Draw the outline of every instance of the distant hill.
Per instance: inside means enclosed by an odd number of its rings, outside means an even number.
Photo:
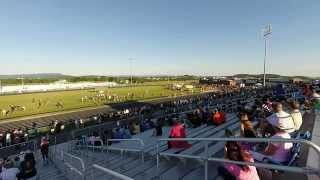
[[[56,78],[59,78],[70,77],[70,76],[59,73],[38,73],[36,74],[18,74],[4,75],[0,75],[0,79],[13,79],[22,78],[39,79]]]
[[[288,79],[297,78],[305,80],[308,80],[313,79],[313,78],[305,76],[286,76],[275,74],[266,74],[267,78],[271,78]],[[230,77],[236,78],[234,77],[239,78],[263,78],[263,74],[236,74]]]

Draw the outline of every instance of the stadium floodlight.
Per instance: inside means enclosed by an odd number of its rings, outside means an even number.
[[[264,31],[263,29],[264,37],[266,37],[272,33],[272,27],[270,23],[269,25],[265,26]]]
[[[267,50],[267,37],[271,36],[272,31],[272,27],[271,24],[268,24],[268,26],[267,24],[263,30],[263,34],[265,42],[265,44],[264,51],[265,49],[264,58],[264,70],[263,81],[263,85],[265,88],[266,82],[266,66]]]

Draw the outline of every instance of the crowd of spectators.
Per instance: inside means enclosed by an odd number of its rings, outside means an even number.
[[[262,106],[256,106],[257,115],[259,118],[259,126],[255,127],[251,124],[254,120],[250,119],[247,112],[242,112],[239,114],[240,124],[240,137],[251,138],[260,137],[264,137],[272,139],[286,139],[299,138],[300,134],[303,133],[300,129],[304,121],[301,110],[300,103],[291,99],[284,97],[279,98],[270,96],[272,97],[263,97]],[[225,146],[225,158],[229,160],[251,162],[265,162],[280,165],[288,165],[294,161],[294,153],[297,153],[294,147],[299,144],[288,142],[251,143],[245,142],[227,142]],[[252,179],[260,179],[259,175],[267,179],[272,179],[272,172],[268,170],[260,168],[257,171],[257,167],[246,165],[238,165],[230,163],[225,163],[224,166],[219,168],[220,175],[227,179],[235,179],[239,180]],[[306,101],[316,102],[315,96],[310,97],[306,97]]]
[[[236,135],[232,132],[226,129],[226,136],[238,136],[246,138],[254,138],[261,137],[273,139],[283,139],[304,138],[299,136],[304,133],[300,129],[303,123],[303,112],[312,105],[316,108],[319,102],[319,96],[316,91],[311,89],[313,95],[309,96],[305,95],[305,100],[300,103],[297,95],[300,88],[292,87],[287,87],[286,91],[276,88],[270,91],[255,99],[254,103],[250,103],[244,104],[238,103],[238,112],[240,123],[240,134]],[[224,150],[225,158],[234,161],[257,162],[263,162],[280,165],[288,165],[295,161],[294,153],[299,153],[297,150],[298,143],[284,142],[255,143],[251,142],[226,142]],[[224,163],[224,166],[219,168],[219,174],[226,179],[235,179],[240,180],[251,179],[258,180],[261,175],[272,178],[272,172],[268,170],[248,165],[238,165],[230,163]],[[187,119],[195,128],[203,124],[219,126],[225,122],[225,115],[222,109],[215,109],[212,111],[208,108],[199,107],[187,115]],[[187,138],[186,129],[187,123],[181,118],[173,118],[173,122],[169,138]],[[168,148],[189,148],[192,146],[186,141],[168,141]],[[288,97],[287,92],[294,94]],[[256,120],[258,125],[254,126],[253,124]],[[303,103],[310,103],[307,106]]]
[[[26,142],[28,139],[28,134],[20,129],[13,129],[15,130],[4,132],[0,132],[0,148],[5,146],[9,146],[13,144],[20,144],[18,143]]]
[[[36,163],[34,155],[31,151],[25,151],[27,152],[22,152],[18,155],[12,158],[6,158],[0,159],[0,179],[3,180],[34,180],[37,178],[37,174]]]
[[[296,99],[298,88],[290,87],[285,91],[276,86],[276,89],[232,90],[225,88],[223,92],[209,93],[206,95],[178,98],[174,100],[161,103],[138,106],[133,105],[114,112],[98,114],[91,119],[99,124],[114,119],[123,119],[135,117],[142,115],[142,120],[132,121],[130,124],[120,125],[112,130],[106,130],[103,132],[94,132],[88,135],[79,137],[85,145],[99,146],[104,145],[107,139],[130,139],[133,135],[138,134],[149,129],[154,129],[153,136],[162,136],[163,132],[162,127],[166,125],[172,126],[169,138],[187,138],[185,127],[197,127],[204,124],[218,126],[226,122],[226,117],[225,113],[230,106],[220,106],[223,104],[231,103],[230,100],[240,98],[245,99],[250,97],[255,99],[253,103],[243,102],[239,100],[236,104],[240,122],[240,136],[248,138],[262,137],[288,139],[296,137],[303,123],[303,118],[300,104],[305,110],[313,104],[317,108],[320,103],[320,97],[314,89],[310,88],[304,88],[303,92],[306,98],[303,105]],[[257,161],[261,161],[280,164],[285,164],[290,160],[293,143],[278,143],[273,142],[267,143],[227,142],[224,150],[225,158],[231,160],[252,162]],[[0,161],[1,171],[1,178],[4,180],[10,180],[10,177],[26,178],[26,172],[30,172],[30,176],[36,174],[35,161],[31,152],[25,152],[23,159],[21,156],[14,160],[7,158]],[[258,170],[254,166],[240,165],[225,163],[224,166],[219,168],[219,173],[227,179],[259,179]],[[36,124],[33,124],[32,128],[25,131],[18,129],[8,132],[0,132],[0,145],[1,147],[28,141],[29,137],[34,137],[37,132]],[[40,146],[42,155],[44,162],[47,162],[48,156],[49,144],[47,138],[42,138]],[[167,144],[169,148],[188,148],[192,146],[186,141],[171,141]],[[53,121],[50,126],[51,133],[60,133],[64,128],[64,124],[60,121]],[[75,128],[85,128],[85,123],[83,119],[75,119],[74,124]],[[182,111],[189,111],[185,116],[177,114]],[[155,118],[147,117],[156,113],[161,114]],[[294,94],[292,98],[285,96],[286,92]],[[227,131],[227,136],[235,136],[233,132]],[[257,120],[259,124],[256,128],[253,124]]]

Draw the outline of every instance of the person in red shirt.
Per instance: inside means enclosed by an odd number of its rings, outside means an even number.
[[[49,142],[47,138],[45,137],[43,137],[41,141],[40,148],[44,163],[48,163],[48,159],[49,147]]]
[[[303,94],[305,96],[309,99],[311,98],[313,91],[312,93],[312,89],[309,84],[305,84],[307,85],[304,85]]]
[[[212,118],[213,122],[213,124],[217,126],[223,124],[225,121],[225,114],[221,111],[217,109],[213,114]]]
[[[173,128],[171,129],[169,138],[186,138],[186,133],[184,125],[180,121],[176,119]],[[191,143],[190,145],[187,141],[169,141],[168,144],[168,148],[187,148],[191,147]]]

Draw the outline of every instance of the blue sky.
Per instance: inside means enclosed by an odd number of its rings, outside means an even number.
[[[94,74],[108,75],[129,74],[130,70],[129,58],[133,58],[133,73],[137,75],[150,74],[174,74],[221,75],[227,75],[237,73],[261,73],[263,69],[264,43],[261,31],[265,24],[273,24],[273,33],[268,46],[269,51],[267,69],[268,73],[275,73],[287,75],[297,75],[320,76],[320,0],[271,0],[267,1],[253,0],[92,0],[1,0],[0,5],[0,57],[1,67],[0,74],[55,72],[77,75]]]

